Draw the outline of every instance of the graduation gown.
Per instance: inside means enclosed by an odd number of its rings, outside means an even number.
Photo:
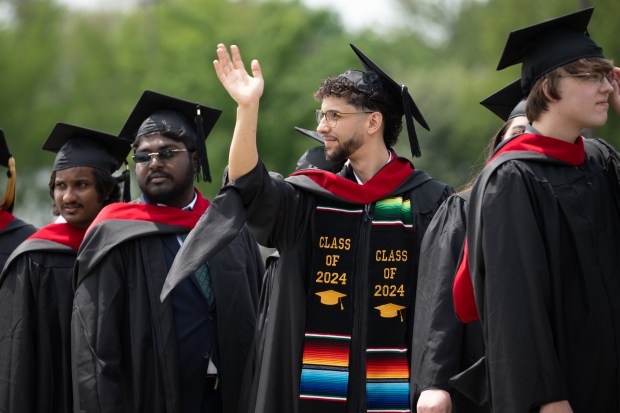
[[[412,371],[412,391],[417,399],[422,391],[429,388],[445,390],[451,394],[453,413],[488,412],[488,406],[480,406],[454,389],[449,382],[452,377],[470,367],[484,355],[484,347],[481,327],[478,321],[464,324],[455,316],[452,294],[452,287],[458,263],[462,254],[463,244],[465,237],[467,204],[470,193],[466,192],[453,195],[444,202],[434,216],[424,236],[421,248],[414,317],[413,346],[417,351],[413,352]]]
[[[0,209],[0,271],[3,269],[6,261],[16,247],[36,231],[35,227],[14,216],[10,213]]]
[[[68,224],[51,224],[38,231],[20,245],[10,257],[0,278],[0,412],[71,412],[73,407],[70,361],[70,325],[73,294],[72,281],[73,268],[79,244],[85,232]]]
[[[159,301],[159,295],[168,273],[162,237],[187,233],[196,223],[201,212],[190,222],[180,222],[180,209],[150,206],[152,211],[163,211],[160,217],[121,218],[110,215],[90,229],[80,250],[75,269],[75,293],[72,326],[72,361],[77,409],[89,411],[161,412],[176,413],[187,407],[188,400],[181,400],[179,361],[172,300]],[[243,229],[208,262],[215,296],[219,358],[218,371],[224,412],[236,412],[243,374],[254,331],[259,282],[264,270],[258,246],[248,231]]]
[[[356,204],[332,191],[329,186],[330,176],[320,171],[313,171],[320,178],[328,179],[322,185],[305,174],[293,176],[286,179],[276,173],[268,173],[261,161],[252,171],[224,187],[221,192],[225,197],[227,192],[247,214],[248,225],[262,245],[278,248],[280,255],[275,271],[269,280],[270,292],[263,314],[258,314],[263,323],[256,345],[258,356],[254,364],[254,375],[248,399],[250,411],[260,413],[298,412],[302,353],[307,302],[307,280],[312,254],[312,242],[313,216],[318,198],[331,199]],[[383,195],[408,194],[412,202],[413,226],[416,230],[414,243],[416,252],[424,232],[436,210],[452,191],[450,187],[433,179],[422,171],[416,171],[397,186],[386,191]],[[349,166],[340,173],[351,179],[352,171]],[[369,195],[360,190],[360,196]]]
[[[536,149],[501,153],[489,163],[473,187],[468,215],[469,264],[478,312],[482,325],[487,354],[487,371],[493,411],[505,413],[537,411],[542,404],[567,399],[575,412],[620,412],[620,256],[620,197],[618,153],[602,141],[584,139],[585,155],[579,149],[581,137],[574,145],[535,135],[536,148],[550,147],[549,152]],[[530,139],[526,134],[512,139]]]

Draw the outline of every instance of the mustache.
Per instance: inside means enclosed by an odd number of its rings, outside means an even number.
[[[155,178],[162,177],[172,180],[174,180],[173,179],[172,175],[164,171],[153,171],[148,174],[147,177],[146,181],[149,182],[153,179]]]
[[[78,202],[74,203],[62,203],[61,206],[62,209],[69,208],[81,208],[84,206],[80,203],[76,203]]]

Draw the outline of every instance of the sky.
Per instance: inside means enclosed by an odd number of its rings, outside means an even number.
[[[399,22],[401,14],[396,0],[365,1],[361,0],[302,0],[309,8],[330,8],[340,15],[344,25],[347,29],[355,31],[366,28],[374,28],[380,33],[384,27],[386,29],[394,26],[395,22]],[[69,5],[73,7],[84,9],[119,8],[127,7],[134,2],[126,0],[57,0],[61,3]]]

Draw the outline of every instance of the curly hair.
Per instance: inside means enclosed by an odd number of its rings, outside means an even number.
[[[354,82],[342,75],[325,79],[314,94],[315,99],[320,101],[327,97],[332,97],[343,98],[350,104],[362,110],[376,111],[382,113],[384,127],[383,134],[383,138],[387,147],[391,147],[395,145],[402,128],[402,122],[403,110],[385,90],[384,88],[374,88],[366,92],[361,90],[355,86]]]

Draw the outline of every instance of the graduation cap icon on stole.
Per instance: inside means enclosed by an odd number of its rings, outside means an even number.
[[[421,156],[421,153],[413,119],[415,119],[421,126],[430,131],[429,126],[411,96],[407,87],[403,84],[399,84],[369,58],[365,55],[354,45],[350,43],[350,46],[356,54],[367,72],[371,72],[377,75],[379,82],[377,83],[373,76],[355,76],[356,71],[348,71],[341,75],[348,78],[355,83],[358,88],[363,91],[364,89],[380,87],[384,93],[387,93],[390,98],[399,109],[401,113],[405,118],[412,156],[417,157]]]
[[[532,86],[540,77],[554,69],[582,58],[595,57],[604,58],[603,51],[590,37],[587,28],[594,9],[591,7],[577,12],[562,16],[510,32],[508,39],[497,67],[500,70],[518,63],[522,63],[521,85],[525,94],[529,93]]]
[[[342,311],[344,308],[342,301],[342,298],[347,295],[334,290],[327,290],[325,291],[315,293],[320,297],[320,302],[325,305],[335,305],[339,303]]]
[[[404,320],[401,311],[407,307],[391,303],[387,303],[373,308],[379,310],[380,317],[385,318],[393,318],[400,314],[400,319],[402,323]]]

